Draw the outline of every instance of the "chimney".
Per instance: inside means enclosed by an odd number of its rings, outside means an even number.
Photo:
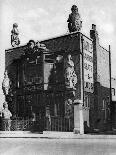
[[[97,30],[96,29],[96,25],[94,24],[92,24],[92,29],[90,31],[90,38],[94,40],[92,41],[98,42],[99,44],[99,39]]]
[[[96,29],[96,25],[94,24],[92,24],[92,29],[90,31],[90,37],[93,41],[93,59],[94,67],[93,65],[94,75],[94,82],[98,81],[97,80],[97,54],[99,51],[99,40],[98,33]]]

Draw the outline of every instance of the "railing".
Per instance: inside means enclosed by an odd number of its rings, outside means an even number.
[[[7,131],[7,130],[14,131],[23,130],[21,131],[28,129],[34,125],[34,121],[33,121],[30,119],[20,119],[18,118],[14,120],[7,120],[3,119],[2,121],[2,125],[1,129]]]
[[[9,122],[5,120],[2,120],[2,130],[19,131],[19,130],[24,131],[26,130],[31,131],[36,131],[40,132],[41,130],[41,132],[45,130],[48,131],[67,131],[65,132],[73,131],[74,125],[73,119],[71,118],[60,117],[50,116],[52,117],[48,118],[45,117],[41,119],[37,118],[35,121],[31,119],[18,119],[20,118],[13,120],[9,121]]]
[[[74,123],[72,118],[58,117],[53,117],[52,115],[51,120],[52,121],[48,123],[50,124],[49,127],[50,125],[49,130],[54,131],[65,131],[70,132],[68,131],[73,131],[74,127]]]
[[[34,122],[28,119],[26,120],[22,119],[24,120],[13,120],[11,121],[11,125],[10,130],[13,131],[22,130],[23,131],[30,128],[30,127],[34,125]]]

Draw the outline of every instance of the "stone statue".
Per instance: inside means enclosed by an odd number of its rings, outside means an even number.
[[[27,44],[27,48],[25,50],[25,54],[29,55],[33,54],[37,52],[40,52],[40,50],[49,51],[44,44],[39,43],[39,41],[35,42],[34,40],[29,40],[29,42]]]
[[[9,109],[8,110],[8,106],[7,102],[4,102],[3,104],[2,117],[3,125],[3,129],[6,131],[10,131],[11,123],[11,119],[12,115]]]
[[[66,88],[75,90],[77,88],[75,88],[77,81],[77,76],[74,69],[74,63],[72,59],[71,54],[68,54],[67,59],[65,63],[65,82]]]
[[[70,118],[73,113],[73,108],[72,110],[73,106],[73,101],[70,99],[66,99],[65,102],[65,116],[69,118]]]
[[[17,26],[18,28],[18,24],[16,23],[14,23],[13,26],[13,28],[11,32],[11,43],[12,47],[17,47],[20,43],[19,36],[19,32]]]
[[[4,95],[8,95],[9,93],[10,85],[10,81],[6,70],[4,73],[4,78],[2,83],[2,87]]]
[[[70,16],[69,17],[67,21],[68,23],[68,27],[70,34],[71,32],[80,31],[82,27],[82,23],[80,15],[78,12],[78,9],[76,5],[73,5],[71,9],[72,13],[68,15]]]

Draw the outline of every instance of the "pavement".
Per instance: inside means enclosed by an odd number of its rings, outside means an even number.
[[[33,138],[0,138],[0,155],[41,155],[116,155],[116,139],[59,139]]]
[[[0,131],[0,138],[41,138],[56,139],[116,139],[116,135],[112,134],[112,136],[110,133],[105,134],[101,133],[103,134],[85,134],[79,135],[81,134],[75,134],[72,132],[63,132],[47,131],[43,131],[43,133],[39,133],[35,132],[33,133],[29,131]]]

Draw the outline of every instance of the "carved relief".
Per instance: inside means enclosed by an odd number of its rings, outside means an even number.
[[[71,9],[72,13],[68,15],[70,16],[69,17],[67,21],[68,23],[68,27],[70,34],[71,32],[80,31],[82,27],[82,23],[80,15],[78,11],[78,9],[76,5],[73,5]]]

